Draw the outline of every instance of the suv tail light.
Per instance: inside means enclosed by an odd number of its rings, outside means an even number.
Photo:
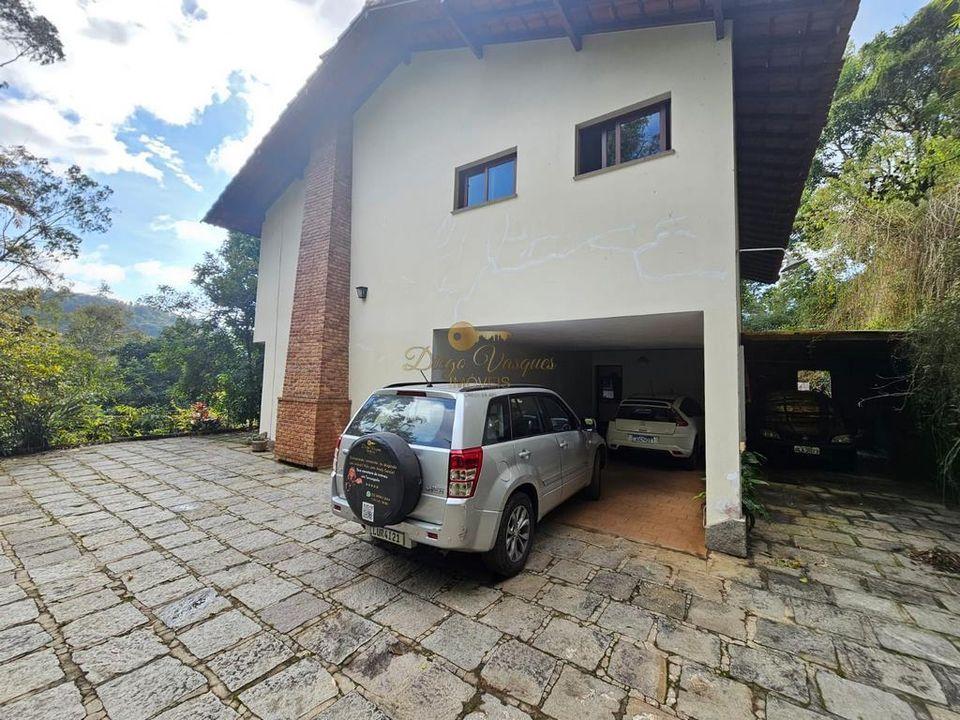
[[[449,457],[449,467],[447,495],[451,498],[468,498],[473,496],[481,472],[483,456],[483,449],[480,447],[471,449],[451,450]]]
[[[342,436],[338,436],[335,446],[333,457],[333,462],[332,467],[335,473],[337,468],[337,464],[339,451],[342,439]]]
[[[687,427],[690,425],[685,418],[674,409],[673,413],[675,420],[675,424],[679,427]]]

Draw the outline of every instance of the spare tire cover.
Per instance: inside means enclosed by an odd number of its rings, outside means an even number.
[[[343,470],[343,480],[346,497],[353,512],[363,523],[376,526],[384,526],[399,523],[415,508],[420,498],[422,487],[421,469],[418,458],[404,439],[395,433],[379,432],[362,436],[355,441],[348,451]]]

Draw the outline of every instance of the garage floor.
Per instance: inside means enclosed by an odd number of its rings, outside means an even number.
[[[701,501],[693,497],[704,489],[703,470],[690,471],[682,469],[671,459],[661,459],[639,455],[623,454],[609,460],[603,476],[602,500],[595,502],[575,498],[559,508],[550,516],[553,520],[578,527],[605,532],[698,555],[705,556]]]

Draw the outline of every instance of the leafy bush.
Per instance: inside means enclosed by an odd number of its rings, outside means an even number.
[[[766,518],[769,514],[760,496],[760,488],[768,484],[763,466],[766,462],[766,458],[762,455],[755,452],[746,451],[741,454],[741,499],[744,511],[752,528],[753,518]]]
[[[960,288],[939,302],[932,304],[918,317],[908,341],[912,368],[909,404],[936,463],[936,478],[943,500],[956,503],[960,498]]]
[[[29,322],[0,324],[0,454],[40,450],[59,444],[73,444],[103,437],[103,406],[116,390],[115,371],[112,363],[99,360],[91,354],[65,344],[57,333],[42,329]]]
[[[196,402],[187,408],[176,408],[171,417],[173,426],[177,432],[209,433],[218,430],[223,426],[220,415],[204,402]]]

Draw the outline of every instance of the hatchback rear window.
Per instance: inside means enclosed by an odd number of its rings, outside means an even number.
[[[658,422],[676,422],[676,417],[671,407],[660,406],[627,404],[622,404],[618,410],[617,419]]]
[[[394,432],[410,444],[450,449],[456,399],[448,397],[393,395],[373,395],[366,402],[347,429],[346,434],[358,436],[378,432]]]

